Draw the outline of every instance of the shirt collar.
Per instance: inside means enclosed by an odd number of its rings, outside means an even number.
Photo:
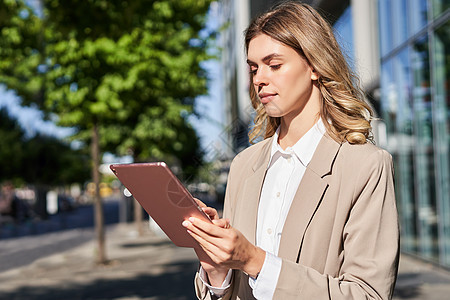
[[[321,139],[325,133],[325,127],[321,118],[320,118],[309,131],[303,136],[291,147],[286,148],[286,150],[282,149],[278,142],[279,132],[280,128],[277,129],[273,137],[271,149],[271,156],[269,161],[268,168],[270,168],[277,159],[283,155],[288,155],[295,154],[300,161],[305,167],[309,164],[316,149]]]

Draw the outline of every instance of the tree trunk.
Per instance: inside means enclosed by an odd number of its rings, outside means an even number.
[[[34,206],[34,212],[38,215],[40,219],[45,220],[49,219],[48,218],[46,196],[47,198],[48,187],[41,184],[37,184],[39,185],[36,185],[35,190],[36,200]]]
[[[104,219],[103,204],[100,195],[99,184],[100,186],[99,159],[99,140],[98,127],[95,123],[92,130],[91,153],[93,163],[92,168],[92,176],[95,187],[94,205],[95,217],[95,229],[97,241],[96,264],[105,264],[107,261],[106,257],[105,244],[105,236]]]

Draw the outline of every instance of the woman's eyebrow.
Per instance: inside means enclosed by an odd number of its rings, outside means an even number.
[[[247,64],[251,66],[253,66],[258,65],[256,63],[248,59],[247,60]]]
[[[268,64],[271,60],[275,58],[282,57],[282,55],[277,53],[273,53],[264,57],[262,60],[265,64]],[[247,59],[247,64],[250,65],[257,65],[257,64],[249,59]]]

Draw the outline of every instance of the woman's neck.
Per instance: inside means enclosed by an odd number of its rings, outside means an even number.
[[[320,118],[320,98],[318,94],[313,93],[311,97],[301,112],[293,115],[287,115],[282,117],[281,120],[279,134],[278,138],[278,142],[283,149],[285,149],[292,146],[311,129]]]

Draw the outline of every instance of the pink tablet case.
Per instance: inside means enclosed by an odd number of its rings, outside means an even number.
[[[182,247],[198,247],[197,243],[187,232],[181,223],[191,216],[205,220],[210,221],[208,217],[197,204],[190,194],[177,178],[170,170],[164,162],[151,163],[117,164],[110,165],[110,168],[122,183],[168,236],[175,245]]]

